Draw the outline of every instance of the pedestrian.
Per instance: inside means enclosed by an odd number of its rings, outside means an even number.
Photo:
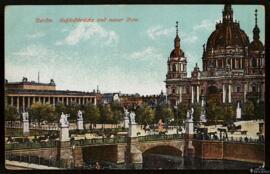
[[[101,168],[101,167],[98,161],[96,161],[96,167],[95,165],[96,170],[100,170]]]

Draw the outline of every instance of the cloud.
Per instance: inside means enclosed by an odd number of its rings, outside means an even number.
[[[94,40],[99,41],[99,43],[104,43],[104,45],[108,45],[110,44],[117,43],[119,39],[119,37],[116,32],[111,30],[107,30],[96,23],[79,23],[77,27],[71,31],[69,33],[63,40],[59,41],[56,42],[56,45],[75,45],[81,42],[81,41]]]
[[[146,31],[148,36],[153,40],[154,40],[159,37],[162,36],[168,37],[166,36],[168,36],[176,30],[173,28],[164,28],[163,26],[157,25],[158,26],[153,26],[151,27]]]
[[[193,32],[188,33],[182,32],[183,33],[179,33],[180,37],[182,43],[188,44],[192,44],[196,42],[198,40],[198,36]]]
[[[27,38],[31,39],[40,38],[45,36],[45,33],[41,32],[36,32],[34,33],[25,35],[27,36]]]
[[[198,25],[193,26],[193,30],[197,31],[198,30],[203,30],[212,31],[215,24],[209,20],[202,20],[201,23],[197,24]]]
[[[131,53],[129,57],[133,59],[141,60],[145,60],[149,59],[148,60],[152,58],[157,59],[159,59],[163,57],[163,55],[162,54],[158,52],[158,50],[153,47],[148,47],[143,50],[141,51],[138,51]]]

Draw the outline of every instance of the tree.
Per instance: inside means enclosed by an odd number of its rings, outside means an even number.
[[[87,122],[91,122],[89,123],[96,124],[100,119],[100,113],[99,108],[91,103],[87,103],[89,104],[83,106],[84,116],[84,120]]]
[[[195,122],[200,121],[200,117],[202,109],[201,105],[198,103],[197,103],[193,105],[194,111],[193,118],[194,116],[194,121],[197,121]]]
[[[155,121],[158,122],[161,118],[164,122],[167,121],[168,121],[172,119],[173,117],[174,119],[174,114],[172,109],[168,104],[164,104],[162,105],[158,105],[156,109],[155,116]]]
[[[144,103],[136,109],[135,114],[136,114],[135,121],[140,124],[152,124],[154,120],[155,115],[155,111],[148,105]]]
[[[255,104],[255,109],[254,107],[255,112],[254,110],[255,114],[255,117],[253,118],[258,119],[264,119],[265,115],[265,103],[263,101],[259,101],[261,102]]]
[[[222,105],[218,103],[214,100],[208,100],[206,107],[206,112],[207,118],[209,121],[209,122],[213,121],[212,122],[217,120],[218,119],[223,119],[224,117],[223,109]]]
[[[182,123],[182,121],[186,119],[187,111],[189,109],[187,104],[181,103],[178,105],[178,121],[179,123],[178,124]],[[177,116],[175,116],[175,121],[177,118]],[[177,112],[176,113],[177,115]]]
[[[100,120],[99,120],[101,124],[110,123],[112,123],[112,120],[113,114],[111,110],[110,105],[99,105],[100,115]]]
[[[55,106],[55,113],[59,118],[60,116],[62,113],[62,112],[66,114],[67,112],[67,107],[62,103],[57,103]]]
[[[53,108],[52,105],[48,104],[43,104],[39,102],[32,104],[30,110],[29,109],[29,114],[30,120],[37,120],[39,126],[40,126],[40,122],[43,120],[51,121],[55,121],[57,118]]]
[[[5,120],[7,121],[9,121],[14,122],[12,121],[20,120],[20,117],[17,111],[16,107],[8,105],[9,106],[5,107]]]
[[[124,112],[122,107],[121,106],[119,102],[113,102],[111,106],[112,111],[113,115],[112,122],[113,120],[113,124],[119,124],[119,122],[123,120],[124,116]]]
[[[236,108],[231,104],[224,104],[222,108],[223,110],[223,117],[220,119],[227,121],[229,121],[234,120],[234,119],[236,115]]]
[[[245,118],[245,119],[250,120],[248,119],[253,119],[254,117],[254,105],[252,101],[247,101],[245,104],[244,108]]]
[[[70,118],[68,119],[75,121],[76,121],[77,117],[78,110],[82,109],[81,108],[77,103],[73,102],[71,102],[66,108],[67,115],[68,114],[70,114]]]

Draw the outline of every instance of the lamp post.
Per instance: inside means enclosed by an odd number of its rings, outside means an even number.
[[[75,143],[74,142],[72,146],[72,151],[73,163],[74,169],[75,167],[75,158],[74,151],[76,147]]]
[[[176,123],[177,135],[178,133],[178,113],[179,115],[178,110],[178,103],[179,103],[177,99],[175,107],[176,111]]]

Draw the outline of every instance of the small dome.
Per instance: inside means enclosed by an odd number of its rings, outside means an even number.
[[[249,47],[250,51],[260,51],[264,50],[264,48],[263,43],[259,40],[254,40],[250,43]]]
[[[170,54],[170,58],[177,57],[184,57],[184,53],[180,48],[176,48],[172,50]]]
[[[249,45],[249,39],[245,32],[244,31],[240,29],[239,23],[233,22],[229,23],[220,23],[216,25],[216,30],[212,32],[212,33],[208,39],[207,44],[207,48],[216,48],[228,46],[238,46],[243,47]]]

